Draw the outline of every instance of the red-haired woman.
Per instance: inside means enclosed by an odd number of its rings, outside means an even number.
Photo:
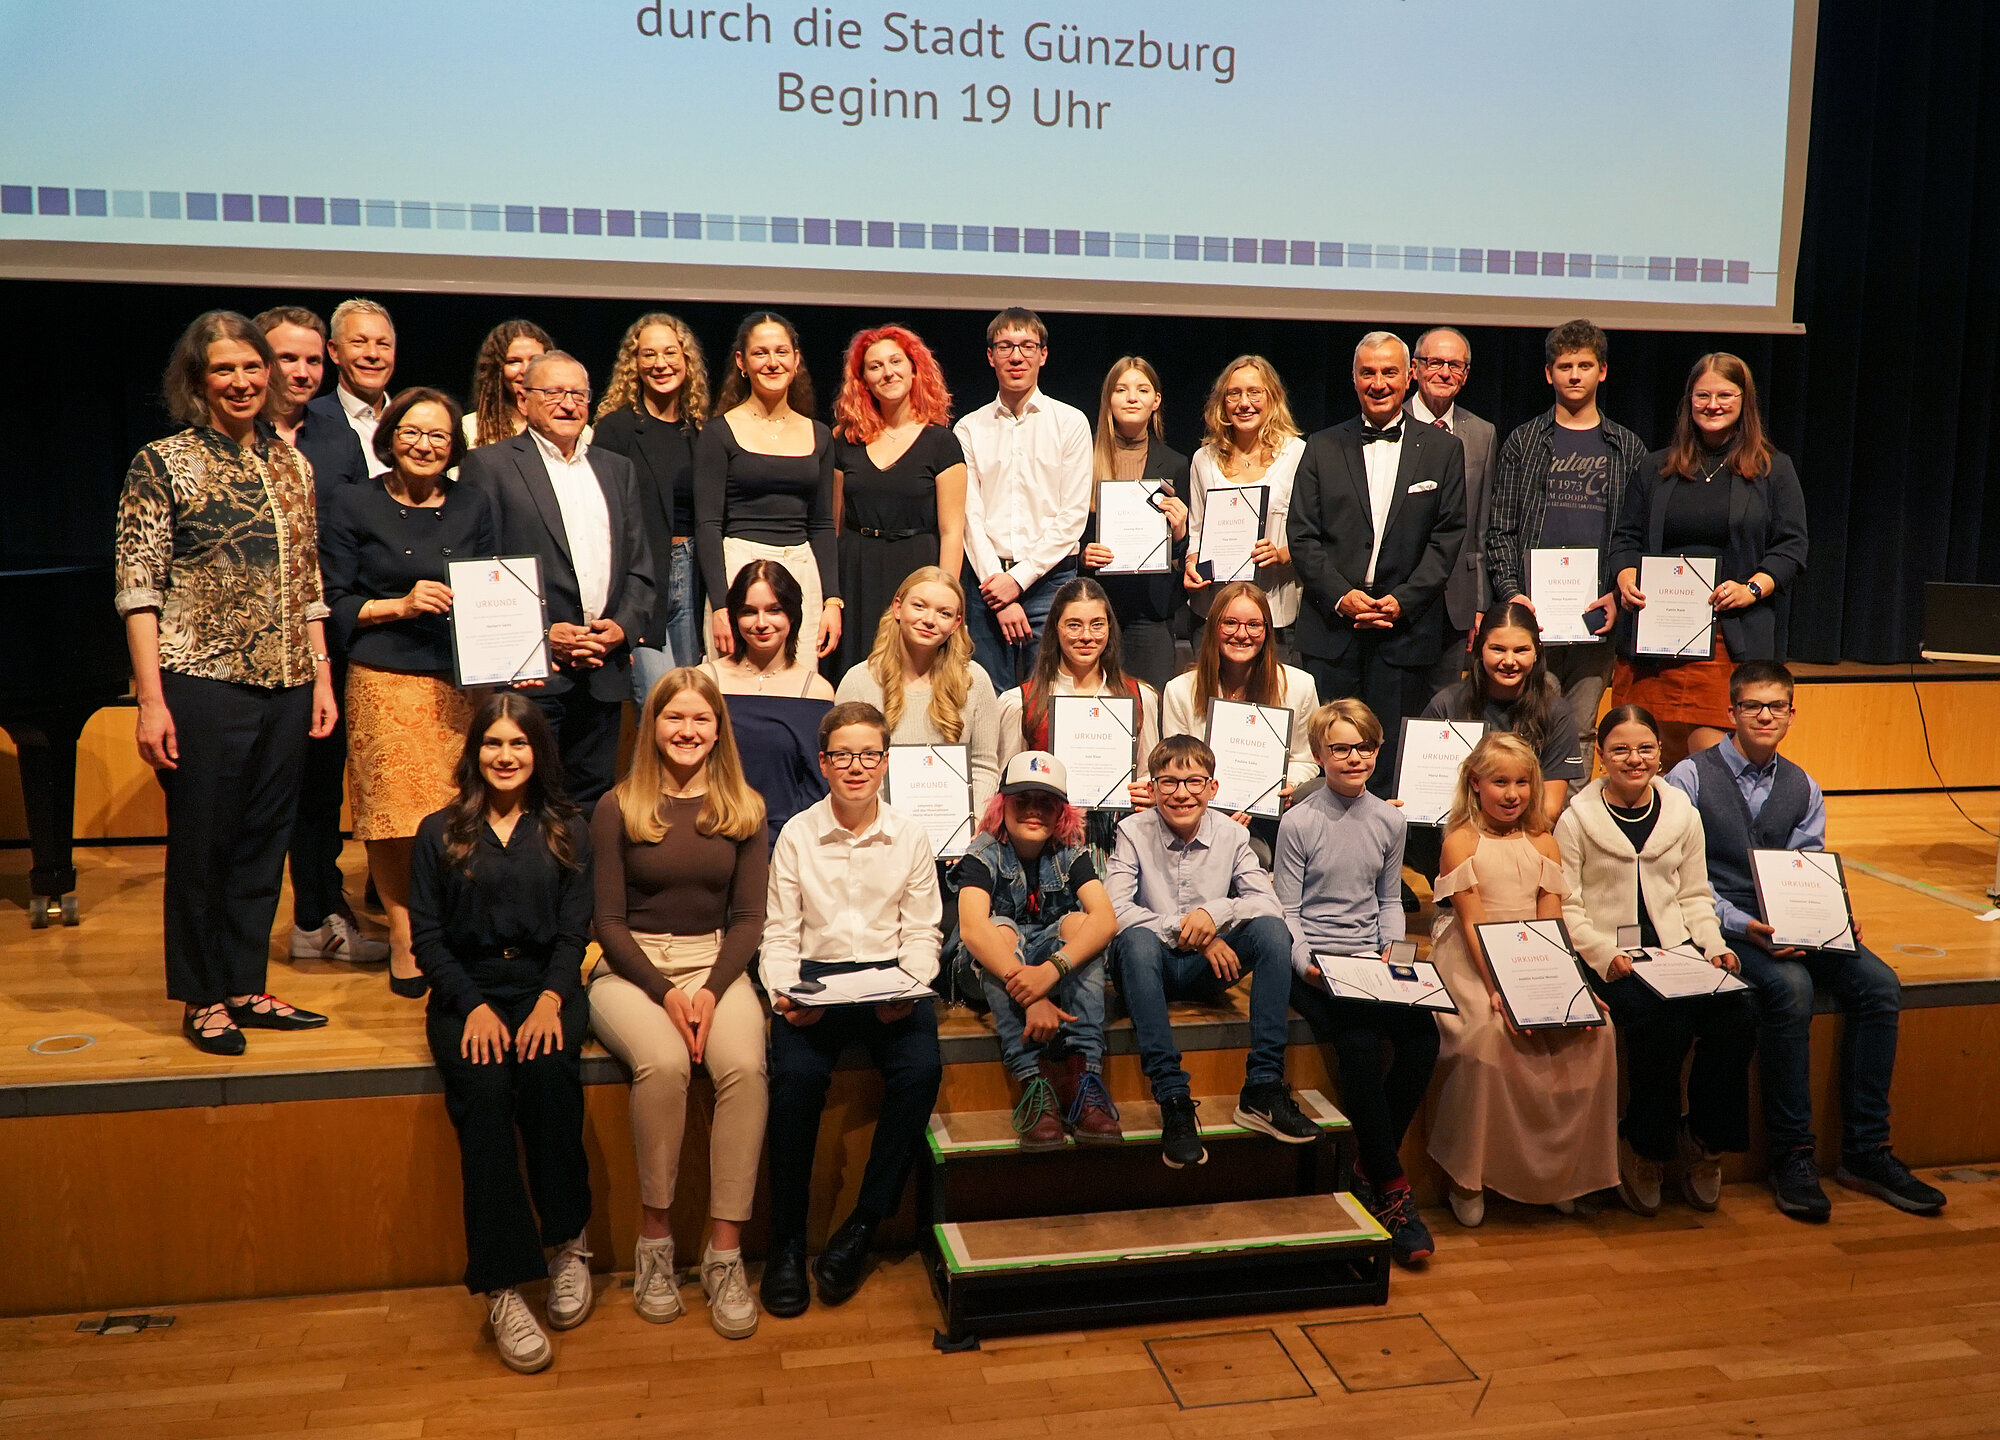
[[[842,672],[867,660],[877,622],[906,576],[928,565],[958,575],[964,534],[966,473],[961,446],[950,428],[951,397],[934,355],[921,339],[906,328],[890,325],[859,331],[849,343],[834,412],[835,513],[838,518],[841,591],[856,618],[842,633]]]

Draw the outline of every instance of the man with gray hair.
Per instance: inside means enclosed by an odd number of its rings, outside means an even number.
[[[1353,381],[1362,414],[1310,437],[1298,466],[1286,532],[1303,593],[1295,640],[1322,699],[1359,698],[1376,714],[1384,729],[1383,751],[1369,786],[1385,798],[1393,792],[1402,718],[1418,714],[1432,692],[1428,679],[1444,645],[1445,591],[1465,538],[1464,447],[1459,438],[1403,413],[1411,378],[1409,349],[1397,335],[1379,330],[1363,336],[1354,353]]]
[[[1458,397],[1469,377],[1472,357],[1468,338],[1452,327],[1437,327],[1423,333],[1415,343],[1413,361],[1415,388],[1408,401],[1408,414],[1457,436],[1465,446],[1465,498],[1468,534],[1445,590],[1447,642],[1429,680],[1435,691],[1458,681],[1467,668],[1470,640],[1491,600],[1480,538],[1485,530],[1488,511],[1488,482],[1497,443],[1494,425],[1459,405]]]
[[[309,413],[348,424],[357,436],[371,478],[378,477],[390,468],[376,454],[372,443],[379,420],[386,407],[388,388],[395,369],[396,334],[387,310],[376,301],[352,297],[336,306],[329,321],[328,355],[338,369],[340,378],[332,394],[311,401]]]

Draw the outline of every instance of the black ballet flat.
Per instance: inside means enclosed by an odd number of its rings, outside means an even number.
[[[199,1050],[212,1054],[233,1057],[243,1055],[247,1048],[247,1041],[240,1028],[233,1024],[228,1028],[205,1035],[196,1023],[197,1015],[206,1015],[213,1011],[215,1006],[184,1009],[182,1029],[184,1037]]]
[[[411,999],[422,999],[428,994],[429,982],[426,976],[422,974],[410,977],[398,977],[392,973],[388,977],[389,988],[398,996]]]
[[[251,997],[247,1004],[228,1003],[226,1007],[231,1018],[241,1027],[287,1031],[320,1028],[328,1023],[328,1016],[295,1007],[266,993]],[[270,1008],[258,1009],[260,1002],[267,1003]]]

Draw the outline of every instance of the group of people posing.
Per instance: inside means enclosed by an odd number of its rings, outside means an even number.
[[[579,1324],[592,1305],[579,1049],[592,1032],[631,1068],[642,1208],[633,1304],[656,1322],[682,1310],[669,1225],[693,1066],[714,1079],[709,1237],[698,1269],[715,1329],[742,1337],[758,1324],[739,1244],[768,1142],[771,1238],[761,1308],[784,1317],[855,1293],[877,1225],[896,1208],[941,1081],[934,993],[992,1014],[1026,1149],[1124,1140],[1102,1073],[1109,995],[1130,1012],[1171,1168],[1207,1158],[1167,1004],[1247,986],[1251,1045],[1233,1123],[1297,1145],[1318,1137],[1284,1079],[1291,1009],[1332,1049],[1360,1155],[1353,1185],[1408,1264],[1433,1251],[1398,1153],[1435,1070],[1442,1076],[1430,1141],[1460,1223],[1480,1224],[1487,1191],[1558,1208],[1605,1187],[1650,1216],[1671,1174],[1690,1205],[1715,1207],[1723,1153],[1748,1148],[1747,1068],[1760,1037],[1773,1195],[1787,1214],[1825,1218],[1811,1128],[1807,1043],[1815,983],[1847,1009],[1841,1181],[1914,1211],[1944,1204],[1888,1146],[1899,983],[1871,952],[1787,951],[1758,918],[1748,850],[1823,846],[1819,788],[1777,751],[1794,713],[1784,611],[1807,554],[1798,476],[1766,440],[1748,367],[1706,354],[1691,368],[1672,444],[1655,452],[1597,410],[1609,343],[1583,320],[1548,335],[1553,407],[1506,438],[1457,404],[1472,358],[1458,331],[1364,335],[1353,355],[1358,418],[1303,438],[1270,362],[1243,355],[1216,377],[1193,461],[1166,447],[1155,368],[1125,355],[1105,373],[1097,424],[1039,390],[1048,332],[1032,311],[1003,310],[987,329],[998,398],[958,420],[930,349],[900,325],[861,331],[848,346],[831,428],[817,420],[796,329],[768,310],[744,317],[714,404],[701,348],[684,322],[657,312],[632,324],[593,416],[590,372],[526,320],[496,326],[479,353],[470,412],[439,388],[390,389],[396,336],[383,306],[348,300],[329,324],[299,307],[199,316],[168,363],[164,394],[186,429],[139,451],[120,499],[116,594],[132,651],[140,749],[168,797],[165,966],[192,1045],[240,1055],[246,1032],[326,1023],[266,991],[269,937],[289,853],[295,957],[388,961],[391,988],[421,998],[464,1163],[468,1272],[509,1366],[540,1369],[553,1349],[519,1288],[546,1273],[551,1327]],[[547,678],[479,690],[455,685],[448,563],[503,555],[538,559],[548,624]],[[1476,925],[1562,917],[1610,1025],[1527,1033],[1507,1019]],[[837,1058],[859,1043],[886,1080],[860,1200],[808,1268],[806,1210],[821,1111]],[[1206,719],[1218,698],[1289,709],[1294,743],[1276,822],[1220,811]],[[1335,997],[1314,957],[1388,954],[1416,907],[1405,865],[1434,882],[1433,957],[1456,1013]],[[1050,717],[1056,696],[1131,697],[1139,723],[1133,783],[1103,810],[1073,806]],[[1665,552],[1715,560],[1713,652],[1665,661],[1633,651],[1639,557]],[[940,862],[924,829],[880,799],[891,746],[965,745],[977,832],[963,857]],[[1445,823],[1411,829],[1392,795],[1401,720],[1421,715],[1484,722]],[[1541,547],[1598,551],[1597,642],[1545,647],[1524,572]],[[1094,520],[1099,482],[1162,480],[1168,568],[1125,575]],[[1267,508],[1252,580],[1227,580],[1200,563],[1203,517],[1227,488],[1257,485]],[[1692,945],[1748,990],[1663,1001],[1632,975],[1636,949]],[[358,926],[337,870],[343,777],[389,931],[386,945]],[[911,989],[893,1002],[824,1003],[879,972]],[[1197,624],[1192,668],[1174,673],[1184,606]],[[1614,1035],[1627,1043],[1629,1101],[1620,1121]],[[637,705],[636,746],[618,774],[625,701]]]

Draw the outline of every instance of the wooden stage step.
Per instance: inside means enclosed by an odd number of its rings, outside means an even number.
[[[934,1225],[930,1238],[933,1283],[951,1338],[1160,1318],[1385,1302],[1388,1291],[1389,1236],[1351,1195],[1343,1192],[1087,1214]]]
[[[985,1155],[1019,1151],[1010,1110],[977,1110],[933,1114],[928,1131],[931,1157],[942,1163],[973,1155]],[[1198,1129],[1205,1141],[1249,1137],[1265,1138],[1262,1133],[1237,1124],[1232,1118],[1237,1099],[1236,1095],[1196,1097]],[[1119,1102],[1120,1122],[1127,1144],[1158,1143],[1162,1134],[1158,1105],[1151,1100]],[[1351,1131],[1350,1121],[1317,1089],[1298,1091],[1296,1098],[1302,1111],[1328,1135],[1343,1135]],[[1076,1148],[1074,1140],[1065,1140],[1066,1148]]]

